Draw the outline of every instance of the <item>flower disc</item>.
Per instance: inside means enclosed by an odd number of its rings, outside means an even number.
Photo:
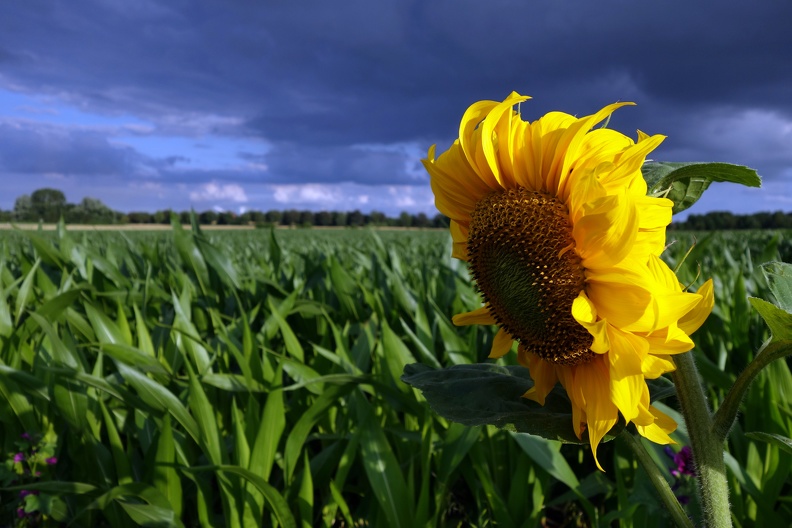
[[[473,276],[494,319],[527,350],[550,362],[571,365],[587,361],[593,356],[591,334],[572,317],[571,306],[584,286],[585,278],[581,259],[576,253],[566,206],[554,196],[521,188],[492,193],[479,201],[472,213],[468,243],[469,260]]]

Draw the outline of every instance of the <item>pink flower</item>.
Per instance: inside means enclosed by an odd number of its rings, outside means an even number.
[[[14,455],[13,460],[15,463],[19,463],[25,460],[25,456],[24,453],[19,452]]]
[[[57,457],[50,457],[45,460],[46,464],[50,465],[54,465],[57,464],[58,460]]]

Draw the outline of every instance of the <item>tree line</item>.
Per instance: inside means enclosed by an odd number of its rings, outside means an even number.
[[[190,223],[191,211],[178,212],[167,209],[154,212],[132,212],[126,213],[115,211],[97,199],[87,197],[75,204],[67,202],[63,191],[51,188],[43,188],[17,198],[12,211],[0,211],[0,222],[36,222],[55,223],[62,217],[66,223],[78,224],[169,224],[171,215],[175,212],[182,223]],[[388,226],[434,228],[449,227],[448,218],[441,214],[430,217],[424,213],[413,214],[405,211],[397,217],[389,217],[382,212],[374,211],[365,214],[358,210],[349,212],[331,211],[290,210],[248,211],[239,215],[228,211],[219,212],[212,210],[196,213],[199,224],[275,226],[279,225],[304,227],[319,226],[335,227]],[[684,221],[671,223],[669,229],[675,230],[792,229],[792,212],[762,212],[740,215],[725,211],[717,211],[704,214],[692,214]]]
[[[672,223],[669,229],[684,230],[718,230],[769,229],[792,229],[792,212],[786,213],[781,211],[771,212],[761,212],[750,214],[736,214],[726,211],[716,211],[703,214],[691,214],[685,221]]]
[[[0,211],[0,222],[36,222],[53,223],[63,218],[66,223],[95,225],[100,224],[169,224],[172,213],[176,215],[182,223],[190,223],[192,211],[175,211],[168,209],[153,212],[132,212],[126,213],[115,211],[95,198],[85,198],[77,204],[69,203],[61,190],[45,188],[17,198],[12,211]],[[349,212],[329,211],[290,210],[250,211],[238,214],[228,211],[209,210],[194,214],[201,225],[256,225],[262,227],[282,225],[304,227],[320,226],[335,227],[387,226],[430,228],[448,228],[448,219],[441,214],[430,217],[424,213],[413,214],[405,211],[397,217],[389,217],[384,213],[376,211],[364,213],[358,210]]]

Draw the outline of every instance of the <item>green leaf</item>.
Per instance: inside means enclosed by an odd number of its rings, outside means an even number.
[[[296,528],[297,524],[289,509],[288,504],[281,494],[263,478],[247,469],[236,466],[224,465],[220,466],[200,467],[184,468],[188,471],[220,471],[239,475],[252,484],[263,494],[281,526],[285,528]]]
[[[758,312],[772,332],[772,341],[792,341],[792,315],[780,308],[762,299],[750,297],[749,302]]]
[[[792,264],[781,262],[768,262],[761,265],[762,271],[768,282],[770,289],[776,300],[778,306],[787,312],[792,313]]]
[[[175,515],[180,518],[182,510],[182,489],[180,477],[175,468],[176,460],[176,452],[170,414],[166,414],[163,418],[159,437],[157,441],[155,456],[155,465],[153,471],[153,483],[168,500]]]
[[[752,432],[744,434],[746,437],[773,445],[790,454],[792,454],[792,439],[780,435],[762,432]]]
[[[372,489],[386,517],[388,526],[395,527],[413,527],[410,517],[413,505],[408,494],[403,473],[384,432],[378,421],[370,404],[361,396],[356,399],[360,424],[359,432],[362,455],[362,463]]]
[[[761,187],[761,179],[753,168],[725,163],[714,163],[692,162],[685,163],[673,162],[652,162],[643,164],[642,169],[643,176],[647,183],[649,195],[666,197],[674,202],[673,215],[690,207],[697,201],[712,182],[728,182],[740,184],[751,187]]]
[[[536,436],[517,433],[512,433],[512,436],[520,447],[535,463],[541,467],[556,479],[562,482],[572,489],[577,489],[580,485],[578,480],[573,471],[563,456],[560,452],[560,444]]]
[[[547,439],[579,444],[589,442],[586,438],[579,440],[574,433],[571,405],[565,392],[557,386],[547,397],[544,406],[520,397],[534,385],[528,370],[520,366],[503,366],[488,364],[456,365],[445,369],[435,370],[421,364],[406,365],[401,380],[422,391],[433,410],[445,418],[468,426],[493,425],[513,431],[533,434]],[[618,424],[604,439],[609,440],[621,430]]]

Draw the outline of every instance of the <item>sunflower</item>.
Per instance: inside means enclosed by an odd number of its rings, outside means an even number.
[[[525,122],[514,106],[530,98],[513,93],[502,102],[481,100],[468,108],[462,118],[457,141],[436,159],[433,145],[423,163],[430,175],[437,208],[450,219],[454,257],[467,262],[485,306],[453,317],[456,325],[498,325],[489,358],[499,358],[510,351],[515,340],[518,344],[518,361],[528,369],[535,385],[523,396],[543,405],[547,395],[559,381],[570,397],[575,433],[580,439],[586,430],[595,461],[598,444],[619,419],[619,413],[645,437],[659,444],[673,443],[668,434],[676,428],[675,421],[651,405],[646,381],[676,369],[670,355],[686,352],[694,346],[689,336],[703,323],[713,307],[713,287],[710,279],[695,293],[685,292],[675,275],[659,257],[665,246],[665,227],[670,223],[673,203],[669,199],[646,196],[647,187],[640,170],[647,154],[659,145],[665,136],[639,133],[637,142],[609,128],[591,129],[618,108],[632,103],[615,103],[581,119],[561,112],[550,112],[534,122]]]

